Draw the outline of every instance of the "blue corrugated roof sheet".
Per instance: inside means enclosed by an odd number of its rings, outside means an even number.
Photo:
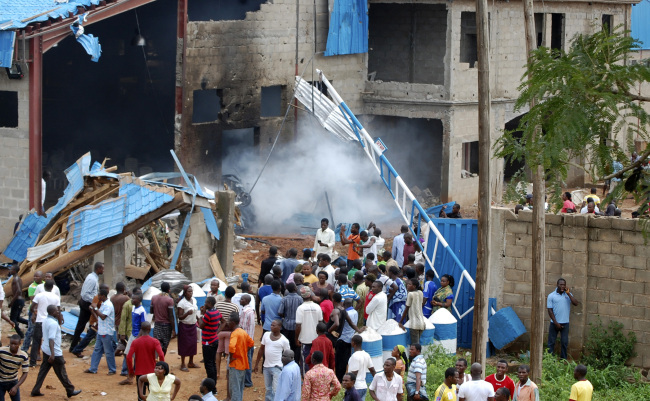
[[[643,42],[642,49],[650,49],[650,1],[644,0],[632,7],[631,22],[631,36]]]
[[[200,209],[203,214],[205,222],[209,232],[218,240],[220,239],[220,233],[213,213],[211,209],[204,207],[200,207]]]
[[[84,188],[84,176],[88,173],[91,157],[89,152],[79,159],[65,171],[69,183],[64,192],[64,194],[57,203],[49,212],[46,217],[38,216],[35,212],[26,216],[11,242],[3,253],[7,257],[17,261],[22,262],[26,257],[27,253],[27,249],[36,245],[40,232],[47,226],[51,219],[58,215],[61,210]]]
[[[134,183],[122,183],[119,190],[119,196],[126,195],[127,199],[125,224],[129,224],[144,215],[159,208],[164,204],[173,200],[173,196],[167,192],[152,190],[147,187],[138,185]]]
[[[68,253],[80,249],[85,246],[116,235],[120,234],[124,227],[126,196],[119,196],[118,198],[107,200],[95,205],[82,207],[71,214],[68,220],[67,227],[67,231]]]
[[[99,5],[100,0],[70,0],[66,3],[57,4],[54,0],[0,0],[0,30],[11,30],[24,27],[31,23],[47,21],[50,18],[56,19],[60,17],[65,18],[78,13],[78,6],[88,7],[92,5]]]
[[[325,56],[365,53],[368,51],[368,17],[367,0],[336,0],[334,3],[334,8],[331,16]]]

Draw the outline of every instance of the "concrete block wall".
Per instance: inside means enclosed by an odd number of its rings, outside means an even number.
[[[650,248],[645,244],[642,225],[638,220],[580,215],[562,215],[546,214],[546,282],[545,295],[555,290],[557,278],[564,278],[581,305],[571,308],[569,353],[576,359],[581,355],[583,345],[589,334],[590,324],[600,318],[606,326],[612,320],[622,323],[625,331],[634,331],[638,341],[636,348],[638,356],[629,361],[637,366],[650,367],[650,268]],[[517,216],[510,210],[493,208],[492,243],[494,247],[490,267],[490,296],[496,296],[499,308],[512,306],[528,330],[530,329],[532,262],[532,212],[520,212]],[[519,339],[514,348],[528,349],[530,337],[528,333]],[[545,312],[546,331],[550,322]]]
[[[28,211],[29,188],[28,184],[29,170],[29,139],[28,135],[29,123],[29,100],[28,96],[29,82],[27,76],[20,80],[10,80],[3,70],[0,76],[0,90],[5,91],[17,92],[18,104],[18,127],[0,127],[0,168],[2,172],[0,176],[0,250],[4,249],[11,240],[14,226],[21,214],[25,215]],[[25,75],[27,73],[23,67]]]
[[[523,75],[526,61],[526,46],[525,42],[523,5],[521,1],[501,2],[488,5],[490,16],[490,60],[492,92],[492,98],[516,99],[519,93],[517,89],[520,83],[519,78]],[[579,33],[590,33],[600,28],[602,14],[613,15],[614,26],[621,24],[629,28],[629,4],[600,3],[596,2],[547,2],[543,3],[534,2],[534,12],[548,14],[547,23],[547,37],[550,41],[550,13],[561,13],[565,15],[564,27],[563,48],[567,49],[572,38]],[[452,100],[476,101],[478,95],[477,80],[477,68],[471,68],[468,63],[460,63],[461,12],[476,12],[475,2],[470,0],[453,1],[450,7],[451,48],[450,53],[451,80],[448,84]]]
[[[221,145],[220,134],[222,130],[260,127],[259,144],[262,154],[276,134],[286,107],[291,100],[295,81],[296,39],[298,35],[298,74],[305,72],[304,79],[312,82],[312,68],[309,62],[314,52],[314,12],[313,1],[301,0],[299,6],[299,26],[296,34],[296,1],[278,0],[271,3],[262,4],[260,11],[248,12],[244,20],[218,21],[194,21],[188,23],[185,61],[184,104],[184,120],[180,132],[176,132],[176,148],[180,151],[185,167],[201,176],[204,168],[206,175],[219,166],[214,166],[214,157],[209,160],[205,160],[203,143],[214,142],[215,153]],[[362,106],[361,96],[366,78],[366,54],[326,57],[321,53],[314,56],[315,67],[324,71],[353,111],[359,112]],[[211,123],[192,124],[193,91],[199,89],[218,89],[222,91],[220,120]],[[281,108],[282,116],[261,118],[260,114],[262,86],[282,85],[284,90]],[[316,52],[324,52],[329,27],[328,0],[316,0],[317,39]],[[286,142],[294,139],[293,126],[293,113],[289,113],[289,118],[279,142]]]

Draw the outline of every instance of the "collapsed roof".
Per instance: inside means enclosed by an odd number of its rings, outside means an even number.
[[[209,232],[219,240],[219,232],[214,214],[215,207],[214,194],[202,189],[195,177],[188,176],[172,152],[181,173],[165,173],[137,178],[131,173],[113,173],[114,168],[106,168],[96,161],[91,167],[91,154],[87,153],[65,171],[69,183],[59,201],[42,216],[33,211],[25,217],[3,255],[20,263],[19,276],[26,282],[31,282],[35,271],[57,274],[62,273],[79,261],[91,256],[175,210],[191,212],[197,207],[202,211]],[[175,267],[189,222],[188,216],[181,232],[177,247],[174,251],[169,268]],[[168,183],[169,179],[182,177],[186,186]],[[11,286],[9,281],[4,287],[6,294],[11,294]],[[157,272],[156,264],[150,263]]]

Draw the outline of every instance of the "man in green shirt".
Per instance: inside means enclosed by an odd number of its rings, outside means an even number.
[[[27,330],[25,334],[24,341],[22,347],[22,351],[28,352],[31,345],[33,332],[34,328],[34,324],[32,321],[32,311],[30,307],[28,307],[29,312],[28,315],[28,326]],[[31,300],[34,296],[36,289],[39,284],[43,283],[43,273],[40,271],[36,271],[34,274],[34,282],[29,285],[28,290],[28,295],[27,300]]]

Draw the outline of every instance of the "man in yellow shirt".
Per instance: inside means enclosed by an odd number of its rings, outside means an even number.
[[[454,367],[448,368],[445,372],[445,379],[444,383],[440,385],[434,394],[434,401],[457,401],[456,389],[456,385],[458,376],[458,372]]]
[[[304,281],[304,283],[307,283],[310,287],[314,282],[318,282],[318,278],[317,276],[313,274],[311,262],[308,261],[302,264],[302,273]]]
[[[587,369],[586,365],[577,365],[574,371],[574,378],[579,381],[572,385],[571,390],[570,397],[570,401],[592,401],[593,385],[586,379]]]

